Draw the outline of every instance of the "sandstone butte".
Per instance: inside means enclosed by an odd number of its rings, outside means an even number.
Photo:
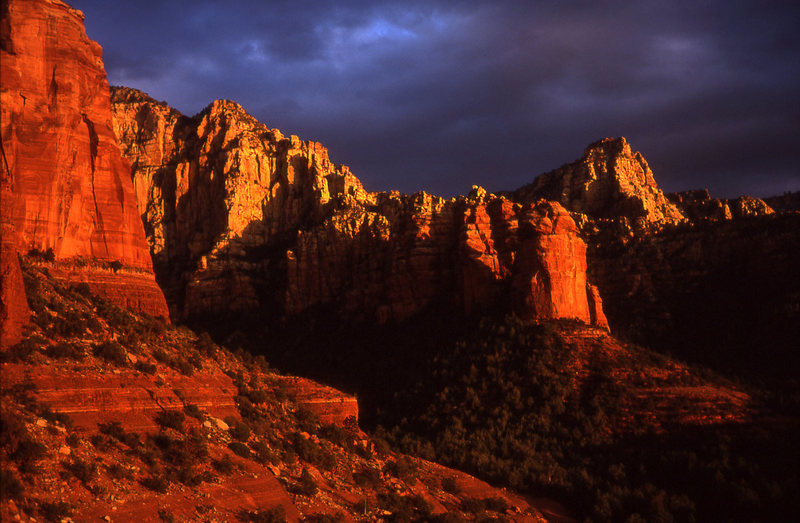
[[[602,139],[589,145],[580,159],[535,178],[533,182],[505,195],[516,201],[527,202],[543,198],[559,202],[573,215],[584,237],[594,237],[597,231],[611,232],[615,235],[644,235],[660,231],[665,227],[731,220],[748,217],[769,215],[775,212],[764,200],[748,196],[731,199],[713,199],[707,189],[664,194],[655,181],[654,174],[642,154],[632,149],[624,137]]]
[[[156,268],[174,312],[184,318],[200,318],[222,313],[263,309],[292,314],[323,306],[347,317],[378,321],[403,320],[441,303],[464,313],[499,307],[512,310],[529,319],[575,318],[607,328],[598,291],[586,281],[586,248],[569,213],[558,203],[541,200],[521,204],[474,187],[468,196],[449,200],[422,192],[404,196],[396,192],[368,192],[346,166],[333,165],[324,146],[264,126],[234,102],[217,100],[191,119],[131,88],[112,88],[113,125],[125,156],[131,161],[134,188]]]
[[[109,88],[104,70],[101,47],[85,35],[82,13],[57,0],[4,1],[0,27],[0,93],[4,188],[3,197],[3,312],[20,309],[15,257],[17,252],[53,250],[54,259],[50,271],[65,280],[86,282],[93,291],[129,308],[164,316],[168,313],[163,295],[155,281],[150,257],[131,182],[129,164],[121,155],[112,129]]]
[[[557,199],[571,212],[587,245],[588,276],[605,300],[605,312],[614,331],[635,342],[668,350],[680,347],[686,358],[699,351],[736,354],[737,348],[755,344],[769,347],[773,355],[795,353],[798,319],[798,281],[796,267],[800,213],[793,212],[796,195],[788,194],[768,200],[776,209],[762,199],[744,196],[733,199],[715,199],[704,189],[664,195],[657,185],[653,174],[640,152],[634,152],[624,138],[606,138],[588,146],[581,158],[535,179],[531,184],[506,194],[521,203],[539,198]]]
[[[557,201],[571,211],[585,215],[591,219],[626,219],[633,229],[640,230],[655,226],[675,224],[687,221],[680,209],[670,202],[657,185],[649,165],[640,152],[633,152],[625,137],[605,138],[589,145],[580,159],[537,177],[532,183],[518,189],[511,194],[514,199],[520,201],[530,201],[541,198]]]

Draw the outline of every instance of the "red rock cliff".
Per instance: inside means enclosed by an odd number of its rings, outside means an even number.
[[[346,167],[332,164],[323,145],[283,134],[258,122],[234,102],[217,101],[191,119],[137,91],[115,87],[112,96],[116,131],[125,154],[132,163],[135,190],[156,265],[168,276],[168,296],[184,316],[191,317],[272,306],[285,313],[298,313],[316,306],[330,307],[347,316],[382,321],[407,318],[433,304],[447,303],[465,312],[498,306],[513,309],[532,319],[573,318],[605,324],[597,291],[586,283],[585,248],[570,217],[559,204],[548,202],[514,203],[476,188],[469,196],[450,200],[427,194],[368,193]]]
[[[570,211],[583,214],[595,219],[625,219],[636,229],[680,223],[686,220],[680,209],[668,200],[656,184],[652,171],[641,153],[633,151],[624,137],[603,139],[588,146],[580,159],[537,177],[532,183],[514,191],[514,199],[528,201],[543,198],[558,201]]]
[[[16,249],[16,232],[10,218],[11,213],[16,205],[16,197],[10,192],[9,185],[10,180],[2,179],[0,183],[0,349],[6,348],[20,341],[23,327],[29,320],[30,314],[26,297]]]
[[[84,269],[62,271],[65,277],[87,281],[96,291],[124,304],[156,314],[166,314],[165,302],[152,276],[152,265],[131,184],[129,164],[121,155],[111,125],[109,90],[101,57],[103,49],[85,35],[82,13],[57,0],[11,1],[3,3],[0,27],[2,125],[0,130],[5,158],[3,169],[19,202],[11,218],[17,231],[17,247],[20,251],[52,249],[59,266],[78,261]],[[117,261],[134,277],[102,273],[98,265]]]

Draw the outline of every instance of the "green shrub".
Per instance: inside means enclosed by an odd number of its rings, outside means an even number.
[[[117,480],[132,480],[134,476],[132,471],[124,466],[118,463],[113,463],[107,467],[107,471],[109,475],[113,478]]]
[[[87,486],[97,475],[97,467],[96,463],[84,461],[76,457],[72,462],[64,464],[64,467],[75,477]]]
[[[201,353],[210,356],[214,356],[218,350],[217,344],[215,343],[207,332],[204,332],[199,335],[195,344],[196,349]]]
[[[51,423],[59,424],[65,427],[71,427],[73,423],[71,418],[68,414],[54,411],[47,405],[41,405],[37,409],[39,416]]]
[[[345,515],[341,512],[337,512],[333,515],[327,514],[314,514],[304,517],[303,522],[306,523],[340,523],[346,520]]]
[[[455,477],[450,476],[442,479],[441,483],[443,491],[456,495],[462,491],[456,481]]]
[[[70,516],[73,510],[72,505],[64,501],[55,501],[53,502],[41,502],[39,506],[39,511],[46,520],[54,522],[58,522]]]
[[[171,428],[179,432],[183,432],[183,424],[186,416],[181,412],[176,410],[163,410],[154,418],[157,424],[165,428]]]
[[[254,441],[249,444],[252,450],[255,454],[255,459],[262,464],[275,464],[279,462],[279,457],[269,446],[266,442],[260,441]]]
[[[24,492],[24,487],[15,473],[9,469],[3,468],[0,471],[0,498],[5,499],[12,499],[17,500],[21,498]]]
[[[309,471],[306,467],[304,467],[300,476],[299,480],[298,489],[298,493],[308,496],[312,496],[316,495],[319,489],[313,477]]]
[[[204,414],[202,410],[197,405],[193,404],[189,404],[184,407],[184,411],[186,415],[197,419],[202,421],[204,418]]]
[[[124,348],[117,342],[112,340],[96,344],[92,352],[95,356],[103,359],[117,366],[125,366],[127,363],[127,354]]]
[[[83,348],[70,342],[62,341],[50,346],[46,349],[45,353],[48,357],[56,359],[72,359],[78,361],[84,360],[86,355]]]
[[[418,495],[404,496],[394,492],[381,492],[378,497],[378,503],[380,507],[391,513],[390,521],[426,521],[430,520],[432,510],[432,506],[423,497]]]
[[[28,437],[25,437],[18,442],[17,446],[11,457],[17,464],[20,471],[26,473],[33,473],[38,470],[37,463],[45,457],[48,449],[42,444]]]
[[[388,462],[383,471],[406,482],[413,483],[416,479],[418,466],[413,460],[406,456],[402,456],[392,462]]]
[[[229,431],[232,437],[238,441],[247,442],[249,439],[251,434],[251,430],[249,426],[245,423],[240,421],[235,421],[235,423],[229,427]]]
[[[137,361],[134,365],[134,369],[145,374],[151,375],[155,374],[157,370],[157,365],[142,361]]]
[[[320,427],[317,433],[319,437],[323,438],[343,448],[349,448],[351,447],[350,443],[352,438],[351,433],[335,424],[328,424]]]
[[[370,467],[366,467],[359,471],[353,474],[353,478],[356,484],[362,487],[367,488],[374,487],[382,483],[382,479],[381,472],[377,469]]]
[[[47,341],[39,335],[34,335],[21,341],[7,350],[0,352],[0,361],[16,362],[27,361],[29,357],[47,344]]]
[[[80,444],[80,439],[78,435],[73,433],[71,434],[70,434],[66,437],[65,441],[68,446],[72,448],[77,448]]]
[[[270,394],[266,390],[262,389],[250,389],[244,394],[252,403],[257,404],[262,404],[266,402],[270,398]]]
[[[73,285],[69,288],[77,294],[86,298],[92,298],[93,294],[87,282],[81,282]]]
[[[329,470],[335,465],[335,458],[331,453],[310,439],[302,436],[296,432],[293,437],[293,447],[300,459],[324,469]]]
[[[212,463],[213,468],[222,474],[226,475],[230,475],[235,469],[235,464],[231,458],[227,454],[219,460],[213,460]]]
[[[111,438],[103,434],[94,434],[90,439],[90,441],[95,448],[101,452],[105,452],[109,450],[114,447],[114,443]]]
[[[298,425],[301,431],[312,433],[315,433],[320,423],[318,416],[311,410],[303,406],[298,406],[295,412],[295,415],[298,421]]]
[[[251,452],[248,446],[238,441],[234,441],[228,445],[229,449],[239,456],[245,458],[251,458]]]
[[[154,474],[142,479],[140,482],[144,487],[155,492],[162,493],[162,494],[167,492],[169,487],[169,481],[162,475],[158,474]]]

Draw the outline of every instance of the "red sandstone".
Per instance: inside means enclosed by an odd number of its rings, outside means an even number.
[[[84,34],[82,13],[57,0],[11,0],[4,8],[0,33],[1,47],[0,74],[2,78],[0,134],[3,148],[3,175],[18,200],[10,219],[17,231],[17,251],[52,249],[57,261],[84,258],[113,262],[149,273],[150,277],[131,281],[123,277],[111,288],[99,287],[101,293],[110,296],[126,289],[148,298],[145,310],[161,315],[167,315],[166,305],[150,271],[152,266],[131,184],[129,163],[121,156],[111,124],[110,95],[102,60],[102,48]]]

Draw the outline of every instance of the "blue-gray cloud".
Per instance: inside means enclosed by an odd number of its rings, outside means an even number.
[[[141,89],[191,115],[215,98],[233,98],[266,124],[328,145],[334,162],[349,164],[370,189],[430,190],[449,195],[466,191],[475,182],[492,189],[515,188],[536,175],[578,157],[585,145],[603,136],[625,135],[648,159],[666,190],[708,187],[719,197],[745,193],[764,195],[785,190],[800,190],[800,170],[793,156],[800,148],[800,34],[800,9],[795,2],[541,2],[519,1],[456,2],[276,1],[138,1],[73,0],[86,14],[87,33],[103,45],[109,81]]]

